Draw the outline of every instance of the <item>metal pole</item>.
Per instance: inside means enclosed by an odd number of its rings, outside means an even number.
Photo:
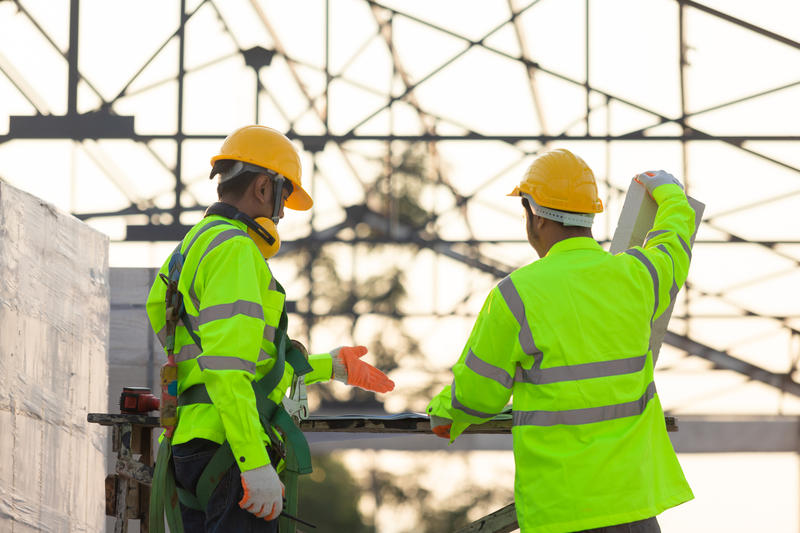
[[[172,224],[176,225],[180,225],[180,216],[182,211],[181,198],[183,190],[183,186],[181,177],[182,173],[182,143],[184,139],[183,134],[183,106],[184,88],[185,66],[184,62],[185,48],[185,26],[186,18],[185,14],[186,0],[181,0],[180,5],[180,24],[178,32],[179,46],[178,87],[178,109],[176,143],[176,160],[174,172],[175,178],[175,205],[173,209],[173,217]]]
[[[585,87],[586,93],[585,97],[586,113],[585,119],[586,129],[586,134],[590,136],[590,115],[591,111],[590,104],[590,9],[589,0],[585,0]]]
[[[685,11],[684,4],[680,3],[679,8],[679,62],[681,113],[681,117],[679,122],[682,128],[681,152],[682,156],[682,171],[684,184],[687,195],[690,193],[688,169],[688,155],[686,135],[690,130],[686,123],[687,117],[686,67],[689,65],[686,56],[687,46],[685,40]],[[690,306],[690,284],[687,283],[683,295],[686,308],[685,335],[690,336],[691,332],[690,328],[692,324]],[[688,351],[684,356],[689,356]]]
[[[67,55],[68,65],[68,97],[67,114],[72,115],[77,114],[77,86],[79,78],[78,63],[79,23],[80,0],[71,0],[70,7],[70,24],[69,47]]]

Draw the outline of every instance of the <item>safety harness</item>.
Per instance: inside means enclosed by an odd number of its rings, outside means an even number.
[[[287,334],[287,315],[284,307],[275,336],[276,355],[274,365],[262,379],[252,382],[260,421],[270,440],[272,451],[285,462],[285,473],[295,484],[297,475],[310,473],[312,469],[309,446],[304,436],[282,405],[269,399],[269,395],[277,386],[283,377],[286,363],[293,367],[296,378],[313,370],[301,350],[290,341]],[[157,456],[150,497],[150,528],[153,533],[162,533],[165,514],[171,533],[184,533],[179,502],[189,508],[205,511],[209,499],[225,472],[236,463],[229,444],[226,440],[215,453],[200,476],[194,494],[175,484],[171,439],[165,435],[162,439]],[[173,324],[167,329],[176,330],[177,320],[181,321],[196,345],[202,351],[200,337],[193,331],[186,312],[181,293],[171,294],[169,287],[178,287],[169,283],[166,306],[176,305],[177,312],[172,316]],[[201,233],[219,224],[210,223],[199,230],[184,252],[180,252],[181,242],[174,251],[169,262],[169,281],[178,281],[184,263],[190,249]],[[178,397],[178,406],[212,403],[204,384],[197,384],[183,391]],[[288,447],[284,446],[272,427],[276,427],[284,434]],[[285,295],[283,287],[275,280],[277,290]]]

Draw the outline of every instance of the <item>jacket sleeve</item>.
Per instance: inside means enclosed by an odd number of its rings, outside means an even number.
[[[256,365],[259,359],[265,327],[264,309],[261,295],[265,293],[263,285],[269,283],[269,278],[263,275],[263,260],[251,242],[242,238],[234,238],[212,250],[200,263],[196,286],[201,303],[197,320],[203,351],[197,359],[209,395],[219,414],[229,443],[241,472],[267,465],[269,461],[261,436],[261,427],[251,382],[255,377]]]
[[[152,328],[162,347],[166,346],[166,326],[165,309],[166,285],[158,274],[157,274],[149,292],[146,304],[146,312]],[[159,269],[159,274],[168,274],[168,261]]]
[[[677,185],[668,183],[659,186],[653,190],[653,196],[658,204],[658,208],[653,227],[646,237],[643,247],[636,247],[624,252],[635,257],[644,265],[653,281],[655,302],[654,303],[653,322],[667,310],[687,278],[691,256],[690,240],[695,228],[695,212],[689,204],[684,191]]]
[[[427,410],[428,414],[453,420],[450,432],[452,442],[471,424],[480,424],[500,413],[509,402],[520,349],[518,342],[518,326],[498,289],[494,288],[487,298],[458,361],[453,367],[454,381],[431,400]]]
[[[305,375],[305,384],[311,384],[330,381],[332,377],[332,357],[330,353],[324,353],[322,354],[310,354],[308,361],[312,368],[312,371]]]

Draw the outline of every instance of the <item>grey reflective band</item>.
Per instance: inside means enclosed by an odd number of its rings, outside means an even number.
[[[186,361],[193,359],[202,353],[201,349],[194,343],[192,342],[183,346],[182,346],[177,354],[175,354],[175,362],[178,363]]]
[[[647,355],[627,358],[574,365],[535,369],[525,369],[518,367],[515,376],[516,382],[538,385],[597,378],[608,377],[633,373],[641,371],[645,365]]]
[[[498,283],[498,288],[512,314],[520,325],[519,340],[524,353],[534,357],[534,367],[538,368],[541,364],[542,352],[536,347],[529,324],[526,317],[524,304],[521,299],[509,275],[508,276]]]
[[[559,222],[565,226],[591,227],[593,225],[594,213],[583,213],[569,212],[546,207],[537,204],[529,194],[521,192],[521,196],[527,199],[534,213],[538,216]]]
[[[675,275],[675,264],[673,259],[671,255],[664,244],[660,244],[655,247],[665,253],[670,259],[672,264],[672,284],[669,293],[669,302],[674,302],[676,296],[679,291],[679,288],[676,282]]]
[[[476,356],[470,347],[465,363],[465,366],[477,374],[481,376],[495,381],[504,387],[510,389],[513,385],[513,378],[503,369],[485,362]]]
[[[266,350],[261,349],[259,353],[258,361],[260,362],[266,360],[272,359],[272,356],[265,351]]]
[[[491,418],[497,415],[497,413],[487,413],[475,410],[466,406],[459,402],[456,396],[456,384],[454,380],[451,386],[451,406],[469,415],[474,416],[480,418]]]
[[[275,276],[271,277],[268,287],[268,290],[273,291],[277,291],[277,283],[274,277]]]
[[[189,289],[189,294],[196,308],[200,309],[200,302],[195,290],[195,283],[199,268],[200,265],[208,253],[224,242],[235,237],[242,236],[249,238],[246,232],[243,231],[235,227],[223,231],[216,235],[204,252],[197,264]]]
[[[668,233],[672,230],[653,230],[646,235],[644,242],[645,245],[653,238],[660,235],[667,233]]]
[[[692,256],[692,252],[690,247],[684,240],[680,235],[678,235],[678,239],[680,243],[687,255],[690,260],[691,260]]]
[[[261,303],[244,300],[239,300],[232,303],[214,305],[201,310],[198,325],[202,325],[217,320],[227,319],[237,315],[242,315],[262,320],[264,319],[263,308]]]
[[[669,294],[670,302],[674,302],[678,293],[680,289],[678,285],[676,283],[673,275],[673,281]]]
[[[629,402],[605,406],[559,411],[513,411],[513,426],[543,426],[566,425],[581,425],[641,415],[656,392],[655,383],[651,381],[644,393],[639,399]]]
[[[660,250],[664,253],[669,257],[673,264],[673,271],[674,269],[674,261],[670,253],[664,244],[659,244],[655,247]]]
[[[275,327],[268,324],[265,324],[263,338],[264,338],[269,341],[274,343],[275,339],[276,332],[276,328]]]
[[[231,356],[201,356],[197,358],[200,370],[240,370],[255,374],[256,366],[254,362]]]
[[[198,230],[190,241],[185,250],[188,251],[194,244],[200,236],[208,230],[214,227],[222,225],[230,225],[230,222],[225,220],[215,220],[208,223]]]
[[[166,335],[167,337],[166,329],[166,325],[160,329],[156,334],[157,339],[158,339],[162,346],[162,347],[166,345]]]
[[[634,257],[640,261],[647,269],[652,279],[654,290],[654,302],[653,319],[654,317],[659,305],[659,281],[657,272],[655,267],[649,259],[638,249],[629,249],[624,252]]]

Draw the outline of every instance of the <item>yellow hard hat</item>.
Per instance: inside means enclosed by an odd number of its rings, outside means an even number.
[[[603,211],[602,201],[599,197],[594,174],[588,165],[579,157],[564,149],[554,149],[541,155],[534,160],[520,183],[508,196],[530,195],[537,204],[553,209],[578,213],[599,213]]]
[[[290,181],[293,186],[292,192],[285,202],[285,207],[295,210],[307,210],[312,207],[313,201],[309,194],[301,186],[301,165],[298,151],[290,140],[277,130],[262,125],[249,125],[235,131],[226,138],[218,154],[211,158],[212,167],[217,160],[235,160],[255,165],[278,173]]]

